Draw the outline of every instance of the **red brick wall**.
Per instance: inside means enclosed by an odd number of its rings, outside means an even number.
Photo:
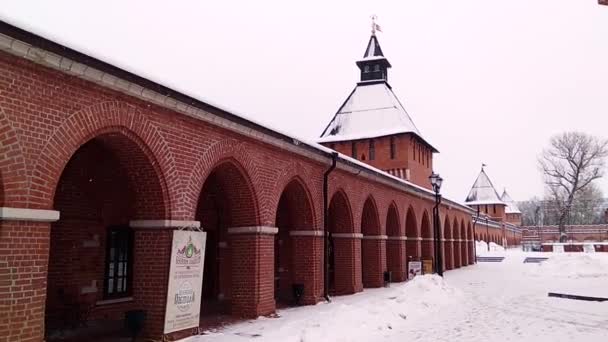
[[[128,202],[128,208],[117,210],[99,202],[104,214],[94,213],[100,222],[88,227],[87,232],[99,232],[100,243],[104,241],[102,229],[110,222],[123,222],[134,219],[201,220],[204,230],[220,226],[216,242],[227,242],[227,247],[219,247],[219,255],[224,261],[220,269],[222,290],[231,301],[233,314],[251,316],[274,311],[274,235],[225,235],[226,228],[253,225],[276,226],[280,195],[290,181],[297,178],[310,199],[312,216],[301,229],[322,230],[322,188],[323,174],[330,164],[316,161],[118,92],[0,52],[0,156],[1,204],[10,207],[46,209],[58,208],[63,211],[61,220],[52,226],[52,234],[61,242],[62,234],[81,226],[83,222],[77,214],[83,208],[89,213],[95,211],[88,206],[74,206],[77,201],[88,205],[92,195],[60,181],[62,173],[74,171],[68,164],[70,158],[91,158],[99,154],[99,160],[82,161],[82,166],[115,165],[114,171],[101,167],[92,171],[109,174],[113,184],[101,190],[112,192],[101,197],[116,198],[116,188],[130,194],[116,200]],[[47,264],[50,232],[47,224],[2,222],[0,250],[5,261],[1,268],[0,299],[8,312],[14,312],[10,322],[0,321],[0,335],[25,340],[31,335],[40,341],[43,327],[42,316],[45,310]],[[411,225],[408,235],[420,236],[420,221],[424,211],[430,212],[434,200],[408,194],[360,175],[356,175],[339,169],[332,172],[329,183],[331,199],[329,231],[343,233],[360,233],[365,200],[373,195],[378,218],[386,218],[390,204],[395,203],[401,234]],[[136,242],[136,278],[143,280],[134,287],[134,306],[144,305],[150,313],[149,334],[158,334],[164,308],[169,234],[168,230],[135,233],[142,238]],[[357,238],[334,238],[336,254],[335,293],[351,293],[362,290],[361,240]],[[291,241],[294,249],[297,245],[313,246],[305,258],[314,265],[298,264],[293,277],[315,279],[305,283],[309,303],[318,300],[322,292],[322,265],[314,264],[322,259],[322,238],[300,237]],[[387,247],[382,243],[377,247],[380,270],[385,269]],[[408,239],[407,255],[420,255],[420,242]],[[32,254],[34,269],[22,255],[21,248],[32,246],[36,252]],[[427,183],[432,164],[420,168],[419,184]],[[26,306],[16,299],[23,291],[35,291]],[[91,267],[91,273],[77,279],[77,283],[88,283],[97,273],[96,267]],[[98,308],[118,315],[128,304]],[[410,153],[406,134],[399,142],[398,152]],[[381,236],[387,233],[386,220],[380,220],[376,231]],[[376,157],[387,155],[383,141],[376,146]],[[208,196],[216,196],[222,192],[227,197],[212,203]],[[227,211],[224,217],[212,214],[219,206]],[[147,269],[157,268],[153,279],[147,278]],[[405,256],[401,246],[389,255]],[[84,257],[99,261],[101,254],[94,253]],[[409,208],[414,222],[405,224]],[[104,153],[85,152],[93,146]],[[204,189],[205,182],[215,186],[215,190]],[[57,276],[50,275],[49,281],[57,282]],[[465,213],[450,209],[469,220]],[[95,137],[95,145],[84,145]],[[145,263],[142,256],[155,264]],[[74,236],[72,242],[84,237]],[[23,284],[31,280],[26,290]]]
[[[391,136],[352,141],[346,141],[323,144],[339,152],[348,156],[353,156],[353,145],[355,145],[357,153],[355,158],[384,171],[389,172],[393,170],[406,169],[410,169],[410,177],[408,180],[420,186],[431,189],[429,178],[432,171],[433,160],[433,155],[429,146],[423,143],[411,134],[400,134],[392,136],[395,146],[395,157],[391,159],[390,149],[391,143]],[[373,161],[370,157],[370,142],[372,139],[374,143],[375,155]],[[403,179],[407,179],[404,171]],[[398,174],[390,172],[398,177]]]
[[[41,341],[44,336],[44,307],[46,295],[47,269],[50,233],[49,223],[18,222],[14,221],[0,221],[0,312],[2,316],[0,320],[0,341],[4,342],[21,341]]]

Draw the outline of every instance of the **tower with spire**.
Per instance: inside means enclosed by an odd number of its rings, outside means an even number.
[[[496,221],[505,221],[505,212],[507,205],[498,194],[490,179],[485,171],[485,165],[482,165],[481,170],[466,199],[465,203],[480,213],[488,215],[492,219]]]
[[[505,209],[506,221],[513,224],[520,226],[522,223],[522,214],[520,210],[515,202],[510,196],[507,192],[506,187],[501,195],[501,199],[506,205]]]
[[[433,154],[438,152],[422,135],[388,83],[388,71],[392,66],[384,55],[376,34],[378,26],[373,20],[372,25],[372,33],[369,39],[362,58],[355,62],[360,71],[360,80],[324,130],[319,140],[320,143],[339,152],[383,170],[395,176],[409,181],[426,188],[432,188],[428,178],[432,172]]]

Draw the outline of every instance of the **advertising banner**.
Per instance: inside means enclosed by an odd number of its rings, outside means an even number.
[[[199,327],[202,284],[206,236],[206,232],[175,230],[173,236],[170,269],[167,298],[164,331],[165,334],[176,331],[195,327]]]
[[[422,262],[420,261],[409,261],[408,264],[408,279],[412,280],[415,276],[423,274],[422,273]]]

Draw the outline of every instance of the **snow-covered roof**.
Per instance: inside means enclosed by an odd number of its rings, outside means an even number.
[[[359,83],[326,128],[318,141],[322,143],[363,139],[403,133],[412,133],[424,140],[411,118],[386,82],[378,82],[369,84]]]
[[[506,205],[505,209],[505,213],[510,213],[517,214],[517,213],[521,214],[521,212],[516,204],[507,192],[505,188],[504,190],[501,199]]]
[[[505,204],[500,198],[492,183],[486,173],[483,167],[480,173],[472,187],[465,201],[466,205],[474,205],[497,204]]]

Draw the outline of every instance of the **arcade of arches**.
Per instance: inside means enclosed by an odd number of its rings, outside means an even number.
[[[29,60],[18,54],[1,50],[0,55],[0,162],[0,307],[9,317],[0,321],[0,335],[10,340],[49,341],[67,320],[82,319],[114,323],[109,329],[121,329],[126,310],[145,309],[144,335],[157,339],[162,339],[173,230],[200,229],[207,233],[202,293],[201,326],[221,316],[250,317],[272,314],[279,305],[295,305],[294,285],[302,285],[303,292],[298,304],[313,304],[324,299],[325,265],[328,269],[329,295],[344,295],[383,285],[385,271],[391,271],[392,282],[406,281],[407,260],[433,257],[433,193],[338,157],[337,166],[327,177],[327,191],[324,195],[324,177],[333,160],[325,150],[304,144],[202,103],[183,103],[166,96],[146,97],[40,64],[40,60]],[[472,227],[472,210],[446,198],[440,208],[440,230],[446,270],[474,263],[474,235],[501,243],[501,230]],[[192,333],[188,328],[169,337],[178,338]],[[323,220],[325,195],[327,199],[327,221]],[[324,260],[324,245],[327,240],[328,258]]]

